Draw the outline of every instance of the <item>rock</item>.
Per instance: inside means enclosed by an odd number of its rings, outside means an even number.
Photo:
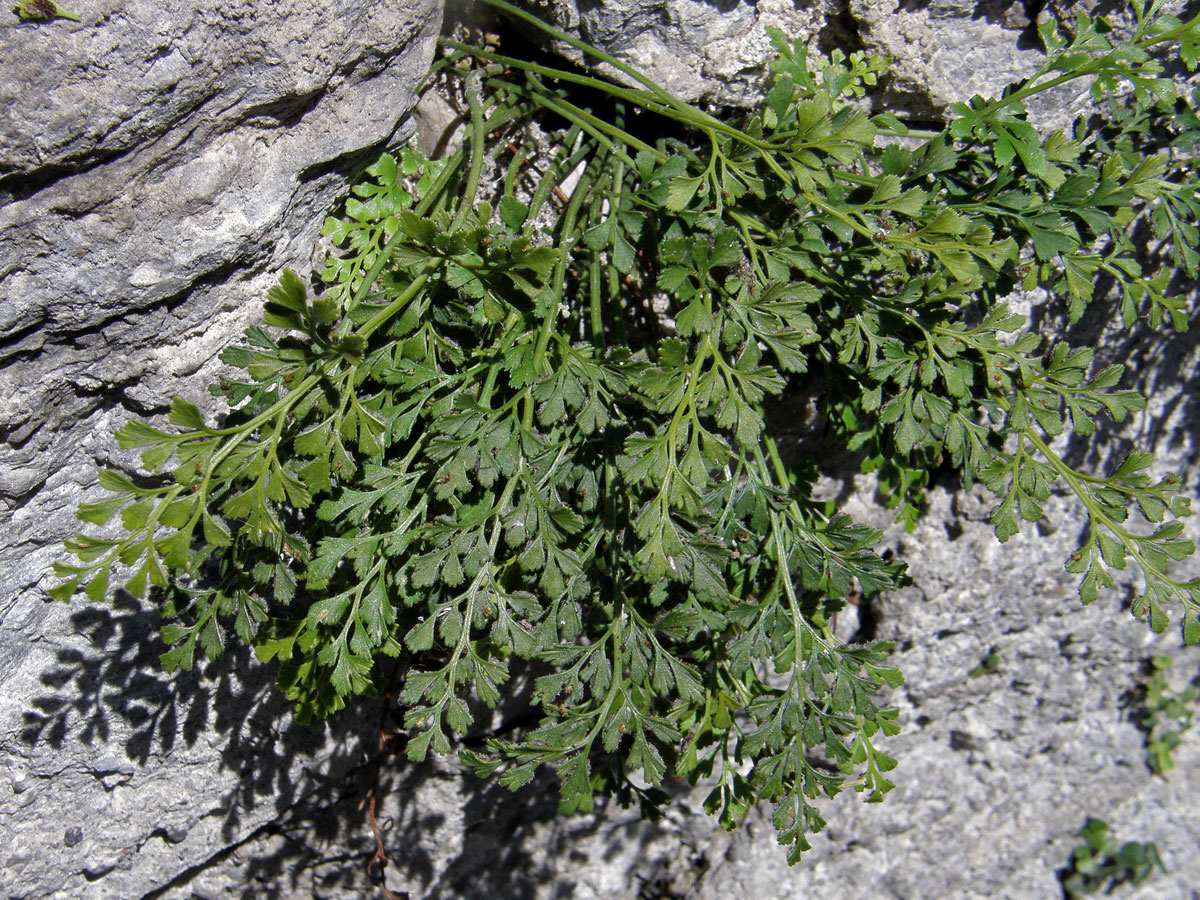
[[[1005,26],[1009,18],[973,16],[974,3],[950,2],[906,2],[898,5],[894,0],[850,0],[850,12],[859,24],[859,35],[868,48],[893,60],[892,78],[887,89],[887,102],[920,114],[935,116],[951,102],[970,99],[973,95],[998,96],[1005,86],[1036,71],[1044,57],[1039,44],[1021,41],[1022,32]]]
[[[948,103],[969,98],[975,93],[994,96],[1012,81],[1036,71],[1042,57],[1023,5],[1000,2],[978,4],[961,0],[924,1],[852,0],[846,5],[828,0],[799,4],[767,0],[755,3],[707,3],[702,0],[604,0],[594,3],[552,0],[548,8],[538,6],[556,25],[649,74],[657,82],[687,100],[718,105],[753,106],[769,85],[767,63],[773,52],[764,28],[773,26],[818,52],[867,50],[884,54],[896,65],[884,97],[888,108],[927,117],[936,116]],[[563,41],[553,41],[555,52],[633,84],[610,65],[596,62]]]
[[[79,449],[78,437],[46,425],[50,422],[76,423],[138,384],[142,394],[129,404],[139,412],[163,406],[179,378],[196,372],[254,313],[262,285],[254,276],[306,258],[321,221],[365,155],[393,138],[432,50],[433,1],[429,0],[406,11],[367,12],[351,4],[266,6],[211,3],[166,14],[155,4],[81,6],[84,23],[8,24],[0,33],[6,70],[0,97],[0,196],[7,200],[0,214],[0,287],[6,299],[0,311],[5,382],[0,387],[0,424],[15,447],[0,469],[0,497],[11,509],[23,503]]]
[[[638,68],[661,85],[685,100],[715,105],[752,106],[764,93],[771,47],[765,28],[771,25],[800,41],[836,43],[841,31],[837,13],[840,4],[827,0],[801,4],[785,0],[762,0],[753,4],[734,0],[603,0],[579,4],[569,0],[551,0],[548,6],[539,4],[533,10],[564,30]],[[554,41],[555,51],[577,62],[593,66],[634,86],[640,86],[608,64],[584,58],[582,53],[564,42]]]
[[[13,787],[0,800],[0,847],[37,849],[4,857],[5,897],[136,897],[158,888],[270,820],[287,801],[281,785],[336,754],[319,731],[283,739],[264,783],[243,786],[237,735],[274,724],[283,707],[267,705],[250,728],[253,699],[239,706],[233,657],[215,670],[226,683],[167,680],[156,666],[152,620],[141,607],[50,606],[45,601],[62,540],[76,530],[73,508],[94,489],[96,464],[133,462],[115,448],[111,430],[132,415],[161,411],[176,392],[214,409],[206,389],[216,354],[260,314],[266,287],[285,264],[304,272],[321,222],[365,162],[395,140],[432,57],[442,6],[433,0],[369,7],[343,0],[265,4],[208,0],[174,5],[138,0],[77,0],[65,4],[83,20],[20,24],[8,5],[0,14],[0,488],[0,752]],[[147,840],[160,827],[166,840]]]
[[[914,585],[880,603],[878,638],[898,641],[894,660],[908,680],[891,698],[901,709],[902,734],[887,742],[888,752],[899,759],[894,790],[880,805],[866,805],[853,791],[821,804],[830,826],[797,867],[788,869],[779,848],[770,846],[770,822],[766,809],[751,815],[757,832],[734,832],[728,852],[709,856],[710,870],[688,896],[704,900],[735,896],[775,900],[811,896],[1040,900],[1061,895],[1055,871],[1068,863],[1078,830],[1089,815],[1107,820],[1123,840],[1156,841],[1169,871],[1151,878],[1129,897],[1189,900],[1200,869],[1192,849],[1200,812],[1176,799],[1196,790],[1200,742],[1184,739],[1170,781],[1151,776],[1144,763],[1144,738],[1127,698],[1143,677],[1142,662],[1164,650],[1178,656],[1185,671],[1195,672],[1200,662],[1198,648],[1181,651],[1176,631],[1157,638],[1128,614],[1117,591],[1088,608],[1079,604],[1074,577],[1063,571],[1061,562],[1073,547],[1078,527],[1063,527],[1050,537],[1022,534],[1001,547],[983,521],[961,519],[948,490],[936,489],[931,496],[931,510],[911,539],[918,552],[907,554]],[[1059,496],[1049,512],[1057,522],[1075,526],[1078,510]],[[994,646],[1001,660],[994,673],[972,679],[968,675]],[[857,519],[878,521],[878,514],[852,501]],[[892,526],[886,541],[900,541],[902,530]],[[947,524],[962,526],[957,536],[948,540]],[[1083,644],[1090,650],[1084,657],[1068,649]]]
[[[1009,84],[1034,74],[1044,58],[1036,25],[1052,14],[1069,34],[1078,11],[1110,17],[1118,30],[1130,27],[1129,9],[1108,0],[1059,0],[1045,5],[998,0],[849,0],[845,3],[822,0],[803,4],[769,0],[754,2],[687,0],[601,0],[584,3],[573,0],[548,0],[530,7],[564,30],[638,68],[683,99],[703,105],[751,107],[761,99],[769,83],[768,60],[774,54],[765,30],[770,25],[819,53],[864,51],[885,55],[894,67],[874,100],[879,107],[920,120],[940,121],[948,104],[975,96],[998,97]],[[1032,114],[1045,131],[1068,126],[1076,116],[1092,110],[1086,84],[1077,83],[1036,96],[1030,104]],[[549,42],[557,53],[632,85],[637,84],[610,64],[592,59],[562,40]],[[1182,0],[1171,0],[1171,6],[1183,14]]]

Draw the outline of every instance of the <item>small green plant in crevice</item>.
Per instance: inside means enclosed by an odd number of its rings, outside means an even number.
[[[1174,663],[1170,657],[1159,655],[1149,661],[1151,672],[1142,689],[1140,726],[1146,735],[1146,763],[1153,773],[1162,776],[1176,767],[1171,754],[1180,744],[1183,734],[1192,728],[1198,690],[1194,683],[1181,690],[1173,690],[1168,680],[1168,674]]]
[[[1085,840],[1073,850],[1069,864],[1058,873],[1066,900],[1071,900],[1101,892],[1108,893],[1122,884],[1139,885],[1152,875],[1156,867],[1163,873],[1167,872],[1154,843],[1125,842],[1119,845],[1111,834],[1109,825],[1101,820],[1089,818],[1077,834]]]
[[[976,666],[968,673],[968,677],[972,678],[976,678],[995,673],[999,670],[1002,663],[1001,655],[996,647],[992,647],[986,655],[981,659],[980,663]]]
[[[1152,455],[1133,451],[1106,474],[1080,470],[1059,453],[1059,437],[1093,435],[1102,416],[1121,422],[1146,403],[1087,347],[1043,343],[1002,298],[1040,284],[1079,318],[1103,277],[1120,292],[1125,323],[1185,329],[1191,310],[1171,278],[1197,274],[1200,209],[1190,143],[1155,146],[1123,121],[1157,135],[1194,103],[1163,70],[1164,55],[1197,65],[1200,27],[1135,1],[1136,28],[1119,44],[1103,19],[1080,16],[1072,39],[1045,24],[1046,64],[998,98],[957,104],[945,131],[917,133],[892,114],[867,115],[852,102],[887,66],[861,53],[822,61],[774,31],[773,81],[760,110],[727,123],[683,102],[639,72],[499,0],[488,3],[618,69],[627,85],[449,40],[434,73],[458,90],[468,111],[465,147],[436,161],[410,149],[380,156],[324,232],[336,246],[316,295],[291,271],[268,294],[263,327],[221,357],[238,371],[215,386],[232,410],[213,424],[192,403],[174,400],[166,428],[134,420],[116,433],[121,447],[140,450],[143,472],[101,471],[109,496],[81,506],[80,519],[108,530],[72,538],[54,597],[105,599],[115,569],[136,597],[156,588],[170,669],[190,667],[234,639],[252,643],[304,720],[326,716],[397,683],[411,760],[458,749],[473,770],[516,790],[546,765],[560,776],[563,811],[590,810],[597,795],[659,809],[668,776],[711,785],[705,808],[731,828],[760,800],[773,804],[773,822],[794,863],[824,824],[817,800],[851,788],[878,802],[892,787],[884,739],[900,726],[879,692],[902,682],[885,641],[851,647],[836,639],[831,618],[854,591],[868,598],[901,585],[904,567],[875,552],[880,535],[812,494],[823,460],[789,460],[766,404],[786,393],[817,398],[832,446],[864,448],[910,473],[948,464],[997,494],[992,522],[1001,541],[1039,518],[1055,484],[1077,496],[1088,525],[1068,565],[1088,603],[1127,566],[1142,576],[1133,611],[1161,632],[1174,612],[1189,643],[1200,641],[1200,582],[1175,579],[1169,565],[1195,551],[1182,529],[1190,505],[1179,476],[1151,477]],[[1040,137],[1026,117],[1028,98],[1075,78],[1137,112]],[[534,723],[487,724],[515,670],[531,677]],[[1130,236],[1143,221],[1155,231],[1159,253],[1147,261]],[[892,479],[908,495],[925,482],[911,473]]]
[[[80,16],[60,6],[52,0],[17,0],[17,4],[13,10],[22,21],[47,22],[60,18],[78,22],[81,21]]]

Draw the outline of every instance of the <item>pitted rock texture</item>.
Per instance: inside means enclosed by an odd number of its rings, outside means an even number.
[[[907,2],[898,4],[892,0],[850,0],[849,7],[865,45],[893,60],[893,77],[887,88],[891,100],[932,115],[953,101],[967,100],[977,94],[987,97],[997,96],[1007,84],[1034,73],[1044,58],[1038,43],[1027,41],[1027,29],[1013,28],[1009,16],[982,16],[974,14],[975,3],[945,2]]]
[[[1133,21],[1127,5],[1105,0],[863,0],[591,0],[548,0],[528,6],[553,23],[640,70],[684,99],[704,105],[749,107],[759,103],[770,83],[769,60],[774,53],[765,29],[772,25],[817,53],[865,51],[884,55],[893,68],[872,100],[889,111],[938,122],[952,102],[1000,95],[1009,84],[1033,74],[1044,58],[1036,25],[1050,16],[1069,24],[1080,11],[1109,16],[1119,30]],[[1038,126],[1047,130],[1066,127],[1077,115],[1091,111],[1086,85],[1072,84],[1032,99],[1030,107]],[[550,41],[555,52],[637,87],[633,79],[561,41]],[[1171,8],[1183,17],[1193,13],[1194,3],[1173,0]]]
[[[1048,507],[1051,535],[1023,534],[1001,547],[985,522],[992,504],[982,493],[953,496],[940,488],[932,495],[930,514],[911,535],[892,527],[887,538],[909,562],[914,585],[875,604],[878,637],[897,640],[896,662],[908,682],[892,694],[904,730],[887,745],[901,763],[895,773],[896,789],[878,806],[865,805],[852,791],[822,806],[830,825],[798,866],[790,870],[771,841],[770,817],[756,813],[689,896],[711,900],[735,895],[773,900],[814,897],[953,898],[957,900],[1044,900],[1062,896],[1057,878],[1079,840],[1075,834],[1089,816],[1107,820],[1122,840],[1155,841],[1168,868],[1121,898],[1192,900],[1200,869],[1194,850],[1200,831],[1200,814],[1188,797],[1199,788],[1200,741],[1184,741],[1169,779],[1152,777],[1144,764],[1144,736],[1137,726],[1136,689],[1145,680],[1147,657],[1165,652],[1176,656],[1176,688],[1196,675],[1200,660],[1196,647],[1181,652],[1176,632],[1157,637],[1128,615],[1120,591],[1086,608],[1079,605],[1075,579],[1061,567],[1079,533],[1078,509],[1060,498]],[[994,672],[973,677],[969,675],[993,649],[1000,661]],[[859,507],[857,517],[870,520],[870,510]]]
[[[109,606],[45,604],[61,540],[75,531],[74,507],[94,494],[96,464],[132,465],[110,434],[132,415],[161,413],[174,393],[205,404],[216,353],[259,315],[266,288],[284,264],[306,273],[318,226],[361,164],[394,139],[430,58],[441,11],[437,0],[366,6],[339,0],[262,5],[195,0],[181,8],[141,1],[75,0],[83,21],[25,25],[0,12],[0,558],[0,897],[170,900],[356,898],[380,895],[368,868],[375,847],[362,805],[375,778],[389,885],[416,898],[906,898],[1047,900],[1087,815],[1108,819],[1119,838],[1157,841],[1168,868],[1122,898],[1192,900],[1200,880],[1197,734],[1186,736],[1168,780],[1146,771],[1135,698],[1149,655],[1171,653],[1178,686],[1196,673],[1200,655],[1179,649],[1175,631],[1157,638],[1120,607],[1129,586],[1084,609],[1061,563],[1079,539],[1079,509],[1062,499],[1050,504],[1048,522],[1000,547],[990,532],[987,499],[949,483],[933,489],[929,516],[909,535],[872,503],[869,482],[851,484],[849,512],[886,530],[885,545],[909,561],[915,585],[841,620],[843,635],[892,639],[908,683],[893,693],[905,731],[886,746],[900,761],[896,791],[876,807],[851,794],[823,803],[830,825],[798,868],[788,869],[764,808],[730,836],[701,811],[706,789],[668,783],[678,802],[658,824],[615,806],[563,820],[553,777],[542,775],[515,795],[446,759],[415,767],[392,755],[377,769],[380,700],[319,729],[295,724],[271,685],[272,673],[241,649],[182,677],[161,674],[155,612],[119,594]],[[686,97],[719,104],[750,104],[762,89],[770,23],[822,49],[878,49],[898,58],[894,99],[928,111],[972,91],[993,92],[1037,63],[1027,44],[1037,4],[1016,2],[825,0],[801,3],[602,0],[577,6],[552,0],[560,22],[641,66]],[[1146,414],[1088,458],[1098,468],[1136,440],[1196,484],[1199,383],[1195,336],[1181,339],[1101,328],[1106,312],[1098,309],[1072,336],[1131,366],[1130,381],[1153,398]],[[993,647],[1001,662],[994,674],[968,676]],[[959,60],[975,43],[983,41],[991,56]]]

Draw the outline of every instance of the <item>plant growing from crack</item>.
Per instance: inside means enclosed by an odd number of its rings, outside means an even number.
[[[1166,675],[1174,664],[1169,656],[1154,656],[1150,661],[1151,672],[1142,689],[1140,725],[1146,736],[1146,763],[1154,774],[1164,776],[1175,767],[1172,753],[1179,747],[1183,736],[1192,727],[1198,691],[1195,683],[1174,691]]]
[[[1156,867],[1165,874],[1166,870],[1155,844],[1129,841],[1119,845],[1106,822],[1090,817],[1077,834],[1085,840],[1074,849],[1068,866],[1059,873],[1066,900],[1071,900],[1100,892],[1109,893],[1116,887],[1125,883],[1137,886],[1151,876]]]
[[[1002,658],[997,648],[993,647],[989,651],[973,669],[968,673],[968,677],[973,678],[981,677],[995,673],[999,671],[1002,664]]]
[[[759,799],[774,803],[773,821],[794,863],[825,823],[815,801],[850,787],[880,801],[896,761],[879,746],[899,725],[877,693],[902,681],[885,642],[850,647],[836,639],[830,620],[853,590],[869,596],[900,586],[904,569],[873,551],[880,535],[812,496],[818,461],[787,461],[775,438],[770,406],[787,391],[817,396],[831,443],[867,450],[897,484],[919,490],[930,470],[946,462],[997,493],[993,524],[1002,541],[1039,517],[1056,483],[1078,496],[1089,526],[1069,564],[1086,603],[1130,565],[1143,579],[1133,610],[1161,632],[1173,606],[1189,643],[1200,640],[1200,584],[1173,579],[1168,564],[1193,552],[1179,519],[1190,511],[1178,476],[1150,477],[1151,455],[1134,451],[1107,475],[1077,469],[1057,449],[1064,434],[1093,435],[1100,415],[1122,421],[1146,402],[1119,386],[1121,365],[1094,370],[1092,348],[1043,343],[1001,298],[1041,284],[1080,317],[1102,276],[1116,285],[1124,321],[1185,329],[1190,311],[1168,288],[1176,272],[1196,275],[1199,205],[1182,126],[1195,111],[1158,59],[1171,52],[1194,70],[1200,29],[1137,1],[1134,33],[1118,43],[1103,19],[1080,16],[1072,38],[1045,24],[1046,64],[999,98],[957,104],[944,132],[915,133],[891,113],[869,117],[852,103],[887,67],[862,53],[820,61],[775,32],[774,80],[761,109],[739,123],[724,122],[678,99],[639,72],[502,1],[491,5],[616,68],[626,84],[450,41],[437,73],[458,83],[469,112],[464,148],[439,161],[409,149],[381,156],[324,232],[337,246],[316,296],[289,270],[267,296],[265,322],[221,358],[246,374],[217,386],[233,408],[219,426],[183,399],[172,402],[169,430],[134,420],[116,433],[121,447],[140,450],[145,474],[99,473],[111,496],[79,508],[83,521],[115,530],[72,538],[55,597],[105,599],[114,567],[130,567],[129,592],[159,591],[168,669],[187,668],[235,639],[252,643],[303,719],[327,716],[399,679],[410,759],[460,748],[465,762],[515,790],[545,764],[560,776],[564,811],[590,809],[597,794],[660,808],[667,776],[713,784],[705,807],[732,828]],[[1025,101],[1042,90],[1083,77],[1114,104],[1111,120],[1041,138],[1027,120]],[[493,732],[483,708],[498,705],[517,662],[532,675],[533,724]],[[1163,247],[1159,266],[1140,259],[1130,226],[1146,219]]]

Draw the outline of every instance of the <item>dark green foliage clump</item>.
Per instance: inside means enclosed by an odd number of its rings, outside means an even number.
[[[1100,820],[1089,817],[1078,835],[1085,841],[1074,849],[1069,865],[1059,874],[1066,899],[1071,900],[1100,892],[1109,893],[1115,888],[1123,884],[1139,885],[1152,875],[1156,867],[1165,874],[1166,870],[1155,843],[1126,842],[1120,845],[1110,832],[1110,825]]]
[[[1163,777],[1175,767],[1173,753],[1193,724],[1196,702],[1200,692],[1194,683],[1175,691],[1166,677],[1174,663],[1168,656],[1154,656],[1149,662],[1151,672],[1142,689],[1140,724],[1146,735],[1146,762],[1152,773]]]
[[[811,496],[818,463],[784,464],[765,407],[785,392],[817,398],[832,443],[863,451],[911,520],[930,469],[949,464],[996,492],[995,530],[1002,541],[1038,518],[1056,483],[1079,496],[1090,526],[1069,566],[1087,603],[1127,565],[1144,576],[1133,610],[1162,631],[1173,608],[1190,643],[1200,638],[1200,584],[1172,580],[1168,564],[1193,552],[1179,518],[1189,513],[1178,476],[1150,477],[1151,456],[1135,451],[1107,475],[1078,471],[1054,447],[1062,434],[1092,435],[1102,415],[1121,422],[1146,402],[1120,386],[1122,367],[1094,368],[1092,348],[1044,343],[1001,298],[1041,284],[1081,316],[1101,276],[1117,286],[1124,321],[1185,329],[1190,312],[1170,288],[1173,274],[1198,269],[1194,97],[1179,96],[1156,57],[1169,53],[1195,68],[1198,29],[1136,4],[1137,30],[1118,45],[1103,20],[1079,17],[1072,39],[1045,25],[1046,65],[1001,98],[958,104],[944,133],[912,133],[895,115],[868,116],[851,102],[887,71],[884,61],[859,54],[818,61],[777,33],[773,83],[762,108],[737,125],[717,120],[579,41],[575,46],[622,69],[633,88],[451,42],[437,71],[460,91],[470,113],[464,150],[435,162],[410,149],[381,156],[325,232],[339,248],[316,297],[289,271],[269,294],[265,324],[222,358],[246,374],[218,385],[234,409],[218,427],[183,400],[172,405],[169,431],[135,421],[117,433],[122,448],[139,448],[148,478],[102,472],[112,497],[80,508],[84,521],[121,528],[69,542],[79,566],[59,565],[59,597],[105,598],[113,565],[132,567],[128,591],[160,590],[169,670],[215,654],[235,636],[278,664],[279,683],[305,719],[329,715],[398,674],[413,760],[488,729],[477,717],[505,697],[514,669],[530,678],[537,723],[462,754],[476,770],[517,788],[545,763],[560,775],[564,810],[588,809],[599,791],[657,808],[666,776],[713,783],[707,807],[731,828],[759,798],[774,803],[774,823],[794,862],[824,823],[813,801],[849,786],[879,801],[895,762],[878,744],[899,727],[877,692],[900,683],[886,643],[848,647],[835,637],[830,620],[854,591],[870,596],[901,585],[903,569],[872,550],[880,535]],[[1024,102],[1039,91],[1071,79],[1091,77],[1112,118],[1042,138],[1028,121]],[[1128,234],[1144,218],[1160,243],[1157,267],[1142,259]]]

